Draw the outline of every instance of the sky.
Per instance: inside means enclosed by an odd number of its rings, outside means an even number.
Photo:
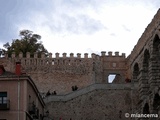
[[[129,55],[144,31],[147,26],[151,21],[154,16],[158,10],[160,6],[160,0],[0,0],[0,48],[7,42],[11,43],[13,39],[20,39],[19,31],[25,29],[33,31],[33,33],[41,35],[42,39],[41,40],[47,50],[52,53],[54,58],[56,52],[59,52],[61,57],[63,52],[66,52],[68,57],[70,53],[74,53],[75,57],[77,53],[81,53],[83,58],[83,53],[95,53],[100,55],[102,50],[108,52],[113,50],[113,53],[119,50],[120,54],[126,53],[126,57]]]

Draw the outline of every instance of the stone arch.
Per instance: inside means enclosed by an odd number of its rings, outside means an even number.
[[[150,55],[149,50],[146,49],[144,52],[143,62],[143,66],[141,67],[143,67],[143,71],[145,74],[146,80],[145,78],[145,83],[148,84],[149,78],[149,65]]]
[[[145,49],[142,55],[143,55],[142,62],[142,66],[141,67],[139,79],[138,78],[139,83],[140,87],[139,85],[139,89],[140,93],[139,91],[140,98],[143,100],[147,95],[148,97],[149,92],[148,92],[150,87],[149,80],[149,66],[150,54],[148,49]]]
[[[122,75],[120,74],[115,74],[115,78],[113,79],[112,83],[122,83]]]
[[[160,97],[158,93],[157,92],[154,96],[153,103],[153,109],[155,113],[158,113],[158,111],[160,108]]]
[[[153,53],[154,57],[159,57],[160,55],[160,40],[158,35],[156,34],[153,41]]]
[[[116,71],[109,71],[111,72],[107,72],[105,76],[106,78],[106,82],[109,83],[124,83],[125,82],[124,75],[122,72]],[[110,75],[114,75],[113,81],[109,81],[109,77]]]
[[[151,47],[153,47],[151,51],[152,55],[151,53],[151,59],[150,63],[152,63],[151,66],[150,74],[151,73],[150,75],[153,76],[157,76],[153,78],[152,77],[150,84],[151,87],[154,87],[158,85],[159,84],[160,84],[159,80],[160,78],[159,72],[160,68],[160,37],[156,34],[153,40],[153,46]]]
[[[135,63],[133,69],[133,78],[134,80],[137,79],[137,78],[139,74],[139,67],[138,63]]]
[[[114,79],[116,78],[116,74],[114,73],[110,73],[109,75],[108,73],[107,80],[108,78],[108,83],[113,83]]]
[[[149,104],[147,103],[146,102],[143,108],[143,114],[149,114],[150,112],[149,108]]]
[[[149,64],[150,55],[149,50],[146,49],[144,52],[143,65],[143,69],[144,67],[147,71],[148,70]]]

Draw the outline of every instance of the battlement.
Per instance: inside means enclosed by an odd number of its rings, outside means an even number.
[[[114,56],[112,53],[114,52],[110,51],[109,50],[108,55],[106,55],[106,51],[102,51],[101,54],[101,56],[97,54],[93,53],[92,53],[90,58],[88,53],[84,53],[84,56],[82,57],[81,54],[82,53],[77,53],[77,56],[74,56],[74,53],[70,53],[70,56],[67,56],[67,53],[62,53],[62,57],[60,55],[60,53],[55,53],[55,58],[58,58],[56,59],[60,58],[85,58],[88,59],[86,58],[100,59],[100,57],[105,57],[103,56],[112,57],[121,57],[126,58],[125,53],[122,53],[122,55],[119,55],[119,52],[115,52]],[[11,58],[24,58],[23,55],[23,54],[21,51],[17,57],[16,54],[13,52],[11,56]],[[47,57],[46,57],[45,53],[42,53],[40,57],[40,58],[44,59],[45,58],[54,58],[52,55],[54,54],[50,53],[49,53]],[[25,59],[26,58],[31,58],[30,53],[31,52],[27,52],[26,55]],[[38,58],[38,54],[36,53],[34,53],[34,57],[32,58]],[[6,55],[5,53],[5,58],[9,58],[7,53]]]
[[[106,51],[102,51],[101,54],[101,56],[114,57],[121,57],[126,58],[125,53],[121,53],[123,54],[121,55],[120,56],[118,51],[114,52],[115,53],[114,55],[112,54],[113,52],[111,51],[108,52],[108,55],[106,55]]]
[[[68,53],[63,53],[61,57],[60,54],[61,53],[55,53],[55,57],[52,56],[52,52],[47,55],[44,54],[46,53],[42,53],[40,57],[39,57],[37,53],[34,54],[32,58],[29,52],[26,53],[25,57],[23,57],[23,53],[22,52],[17,55],[17,57],[15,53],[12,53],[11,57],[8,57],[8,55],[5,56],[6,59],[10,61],[13,65],[12,66],[13,71],[15,62],[21,62],[22,66],[26,69],[23,71],[27,71],[30,72],[30,71],[34,72],[38,71],[45,72],[45,71],[50,72],[56,71],[57,72],[64,73],[68,72],[74,74],[83,74],[95,72],[97,74],[102,72],[102,69],[114,70],[117,69],[117,70],[121,69],[125,69],[125,63],[126,61],[125,54],[119,55],[119,52],[115,52],[114,54],[114,56],[110,50],[108,53],[108,55],[107,56],[105,51],[102,51],[100,56],[99,54],[92,53],[90,58],[88,55],[88,53],[84,53],[84,57],[81,57],[81,54],[79,53],[78,52],[76,56],[74,56],[74,53],[70,53],[68,57],[67,54]]]
[[[47,55],[43,52],[40,56],[36,53],[32,54],[28,52],[24,56],[22,52],[17,55],[13,52],[10,58],[6,53],[5,58],[8,62],[7,66],[9,67],[10,71],[15,71],[15,63],[17,62],[21,62],[22,67],[22,71],[23,71],[27,74],[29,74],[34,80],[35,78],[35,83],[38,85],[41,92],[46,92],[46,87],[47,85],[47,89],[51,89],[51,91],[54,91],[53,88],[59,92],[60,93],[66,93],[70,91],[72,86],[78,85],[79,88],[82,88],[88,85],[90,85],[94,83],[104,83],[108,80],[108,76],[110,73],[121,74],[123,75],[126,68],[125,65],[125,54],[119,55],[119,52],[114,52],[114,53],[110,51],[106,55],[106,51],[102,51],[101,54],[97,54],[93,53],[90,56],[88,53],[84,53],[84,55],[81,55],[81,53],[76,53],[78,54],[72,53],[69,54],[65,53],[55,53],[54,56],[51,52]],[[61,81],[61,84],[58,83]],[[66,83],[67,80],[67,85]]]

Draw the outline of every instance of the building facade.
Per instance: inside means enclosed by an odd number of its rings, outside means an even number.
[[[21,75],[20,71],[20,67],[18,63],[16,69],[16,73],[6,72],[3,66],[0,66],[0,120],[42,120],[44,116],[44,110],[45,104],[38,90],[33,81],[29,76],[25,75]]]

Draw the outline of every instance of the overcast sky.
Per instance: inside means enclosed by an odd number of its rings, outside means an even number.
[[[121,53],[126,53],[126,56],[128,56],[147,26],[151,21],[153,17],[156,13],[160,5],[160,0],[0,0],[0,47],[2,47],[4,43],[8,42],[12,42],[12,38],[13,39],[19,38],[19,31],[25,29],[31,30],[31,31],[42,36],[42,42],[49,52],[51,52],[54,54],[57,52],[61,53],[66,52],[68,55],[72,52],[76,54],[81,52],[83,58],[83,53],[95,53],[99,54],[103,51],[114,51],[112,52],[119,51],[121,55]]]

